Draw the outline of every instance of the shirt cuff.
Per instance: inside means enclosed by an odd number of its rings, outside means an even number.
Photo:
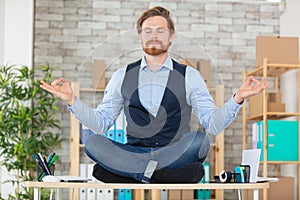
[[[71,111],[72,113],[74,111],[74,107],[75,109],[77,105],[79,100],[78,100],[76,96],[75,97],[75,101],[73,105],[67,104],[67,109]]]
[[[234,98],[236,94],[235,92],[233,96],[234,97],[232,97],[235,103],[239,105],[243,105],[244,101],[244,100],[240,103],[236,103],[235,99]]]

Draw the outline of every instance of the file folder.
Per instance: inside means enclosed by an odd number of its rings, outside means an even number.
[[[210,164],[208,163],[203,163],[204,170],[205,174],[204,177],[204,181],[205,183],[209,183],[210,179]],[[204,194],[203,192],[204,196],[203,195],[204,199],[209,200],[210,198],[210,190],[208,189],[204,189]]]
[[[87,178],[87,164],[83,163],[80,163],[80,177]],[[82,200],[87,200],[87,189],[85,188],[80,188],[79,193],[80,193],[79,195],[79,199]]]
[[[80,142],[81,144],[85,144],[87,140],[89,137],[90,136],[94,134],[90,129],[82,124],[80,124],[81,128],[80,133]]]
[[[104,195],[105,200],[114,200],[114,190],[112,189],[105,189],[104,191],[105,195],[105,197]],[[99,199],[98,197],[97,199]]]
[[[126,200],[126,197],[125,194],[126,196],[125,189],[118,189],[118,200]]]
[[[96,200],[96,189],[94,188],[88,188],[87,191],[87,200]],[[94,164],[87,164],[87,177],[93,180],[93,181],[97,181],[96,180],[92,175]]]
[[[125,189],[125,200],[132,200],[132,190],[130,189]]]
[[[168,200],[168,190],[164,189],[161,189],[160,192],[160,200]]]

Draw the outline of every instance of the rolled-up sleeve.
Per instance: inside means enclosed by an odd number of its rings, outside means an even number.
[[[198,119],[201,125],[210,133],[216,135],[223,131],[227,126],[231,124],[236,117],[238,112],[242,105],[236,103],[233,96],[225,103],[219,108],[216,106],[214,101],[208,90],[207,86],[198,71],[188,66],[186,76],[186,82],[187,100],[188,104],[192,106],[193,112]]]
[[[67,107],[78,120],[83,124],[92,130],[94,133],[103,134],[112,126],[115,120],[119,115],[123,107],[123,99],[121,93],[121,87],[124,77],[125,68],[121,68],[114,73],[105,90],[103,99],[101,103],[95,109],[88,106],[79,99],[76,99],[75,103],[72,106],[68,105]]]

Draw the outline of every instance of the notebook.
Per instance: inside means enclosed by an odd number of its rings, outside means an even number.
[[[242,159],[242,165],[249,165],[250,167],[250,176],[249,181],[250,183],[265,182],[274,182],[279,180],[278,178],[274,177],[258,177],[259,161],[260,157],[261,149],[252,149],[248,150],[243,150]]]
[[[80,183],[84,182],[93,181],[90,179],[77,176],[60,176],[46,175],[48,176],[44,176],[42,180],[44,181],[42,182],[82,182]]]

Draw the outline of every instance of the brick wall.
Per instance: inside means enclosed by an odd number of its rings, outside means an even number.
[[[135,24],[136,20],[142,11],[156,5],[161,5],[171,10],[176,26],[177,35],[172,48],[172,55],[176,58],[206,58],[212,61],[213,79],[212,84],[222,83],[226,85],[225,96],[226,101],[238,89],[242,81],[242,70],[246,68],[250,69],[254,67],[255,61],[255,38],[259,35],[279,35],[279,19],[282,5],[278,3],[267,3],[259,0],[253,1],[223,1],[175,0],[165,0],[159,3],[141,0],[129,0],[123,1],[109,0],[36,0],[35,14],[34,49],[34,64],[38,65],[47,60],[53,65],[59,66],[64,70],[56,77],[63,76],[69,81],[79,81],[83,86],[90,87],[91,83],[91,63],[93,59],[104,58],[108,66],[106,75],[108,80],[114,71],[141,56],[140,47],[136,37]],[[241,161],[242,136],[242,116],[240,111],[239,117],[225,130],[225,169],[231,169]],[[59,153],[61,156],[60,173],[68,173],[69,156],[69,149],[67,141]],[[61,102],[62,111],[61,116],[63,128],[61,134],[68,138],[69,134],[69,113]],[[83,97],[88,104],[95,105],[102,100],[91,98]],[[226,199],[235,199],[237,195],[233,193],[226,193]]]

